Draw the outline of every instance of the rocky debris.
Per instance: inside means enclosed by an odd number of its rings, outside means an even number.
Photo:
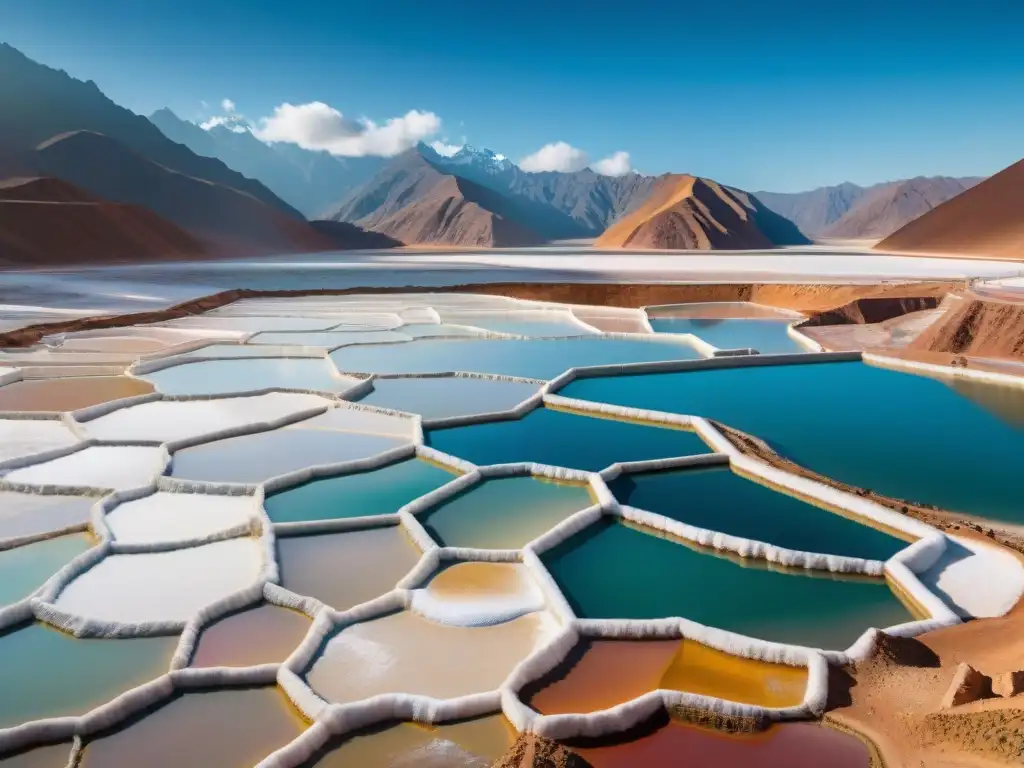
[[[992,679],[962,661],[958,666],[951,683],[943,697],[940,706],[943,710],[972,702],[988,696],[992,690]]]
[[[992,690],[995,695],[1006,698],[1015,696],[1024,692],[1024,671],[1009,671],[996,674],[992,676]]]
[[[575,752],[551,740],[532,734],[523,733],[501,758],[491,768],[590,768],[590,764]]]

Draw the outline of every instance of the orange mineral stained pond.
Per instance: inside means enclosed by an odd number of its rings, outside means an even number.
[[[709,767],[720,768],[863,768],[870,768],[871,762],[867,747],[855,737],[812,723],[793,723],[773,726],[764,732],[747,734],[728,734],[664,719],[660,726],[630,740],[601,746],[568,744],[595,768],[638,768],[642,767],[673,768]]]
[[[632,641],[612,639],[608,640],[585,640],[576,646],[565,661],[523,692],[523,698],[532,707],[543,714],[585,713],[607,709],[657,689],[675,690],[711,696],[737,702],[772,707],[798,705],[804,698],[807,680],[806,668],[791,667],[736,657],[689,640]]]
[[[476,719],[432,726],[409,723],[392,724],[367,730],[343,739],[332,740],[321,752],[319,758],[304,764],[303,768],[349,768],[355,766],[381,768],[484,768],[499,759],[512,744],[517,735],[511,724],[501,714]]]
[[[459,562],[445,567],[434,575],[427,586],[428,591],[434,596],[445,601],[458,602],[500,599],[528,594],[535,588],[527,568],[518,563]]]
[[[203,630],[191,662],[191,667],[215,667],[219,666],[238,667],[283,662],[301,642],[310,627],[310,619],[299,612],[271,604],[265,604],[244,610],[217,621]]]
[[[299,735],[306,725],[276,686],[253,688],[187,692],[88,743],[79,768],[111,768],[115,766],[144,766],[148,768],[178,768],[185,766],[227,768],[249,768]]]
[[[70,411],[114,400],[152,392],[154,387],[148,382],[126,376],[97,376],[93,377],[73,377],[20,381],[0,387],[0,411]]]

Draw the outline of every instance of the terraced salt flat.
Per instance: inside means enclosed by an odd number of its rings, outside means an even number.
[[[598,741],[569,741],[596,768],[670,763],[866,767],[870,759],[860,740],[813,724],[786,724],[758,734],[728,734],[685,726],[660,714],[641,731],[593,714],[660,690],[715,698],[714,709],[814,717],[827,680],[819,647],[848,662],[868,651],[852,644],[871,626],[921,632],[920,617],[939,625],[1005,612],[1024,591],[1024,568],[1005,551],[948,538],[922,523],[743,458],[713,452],[731,450],[713,426],[687,416],[709,417],[767,440],[780,452],[821,471],[924,498],[936,485],[939,496],[1008,511],[1016,431],[1013,398],[846,363],[750,366],[758,357],[715,360],[719,370],[685,371],[704,356],[680,338],[648,333],[640,309],[567,306],[469,293],[250,299],[163,325],[76,333],[64,355],[107,355],[83,362],[121,375],[70,378],[51,366],[59,398],[40,391],[30,407],[61,412],[61,418],[0,420],[0,561],[0,764],[24,768],[67,764],[75,734],[83,741],[77,765],[254,765],[265,759],[276,768],[354,765],[481,768],[499,758],[522,728],[542,730],[561,714]],[[592,377],[587,370],[541,405],[542,385],[572,367],[650,362],[676,372]],[[792,320],[703,323],[742,338]],[[783,570],[756,541],[801,551],[805,567]],[[708,550],[674,536],[690,525],[709,531],[722,549]],[[564,410],[558,395],[595,400],[603,413]],[[150,397],[79,410],[121,396],[126,381]],[[767,641],[787,643],[787,665],[766,662]],[[584,338],[480,338],[491,333],[589,335]],[[962,449],[964,434],[982,446],[985,468]],[[192,362],[168,366],[145,351],[158,348]],[[79,717],[131,690],[99,719]],[[934,439],[934,413],[958,439]],[[614,409],[608,403],[651,408],[684,417]],[[310,348],[357,341],[326,358]],[[319,699],[337,704],[318,727]],[[423,377],[418,374],[453,371],[482,375]],[[432,427],[432,420],[453,418],[462,426]],[[728,307],[701,311],[735,319]]]
[[[236,358],[224,360],[205,360],[180,364],[145,374],[140,374],[140,378],[150,382],[157,391],[170,395],[222,395],[273,388],[307,390],[331,393],[342,392],[358,384],[358,379],[338,375],[327,359],[304,358]]]
[[[692,334],[720,349],[753,348],[764,354],[799,353],[808,352],[807,348],[788,335],[787,330],[793,320],[749,319],[696,319],[651,317],[649,322],[653,330],[658,333]]]
[[[539,384],[521,381],[470,377],[416,377],[380,379],[373,381],[373,390],[358,401],[365,404],[417,414],[426,419],[440,419],[472,416],[490,412],[510,410],[538,393]]]
[[[27,411],[42,412],[71,411],[103,403],[147,393],[153,391],[153,386],[148,382],[126,376],[82,376],[39,380],[18,381],[0,387],[0,411]]]

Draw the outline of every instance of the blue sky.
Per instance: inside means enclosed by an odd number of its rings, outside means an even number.
[[[642,173],[692,172],[751,190],[794,191],[848,180],[863,184],[916,175],[989,174],[1024,156],[1024,5],[1022,0],[806,2],[799,0],[704,2],[633,0],[627,3],[520,0],[509,2],[393,0],[389,2],[222,0],[0,0],[0,37],[32,57],[82,79],[93,79],[110,98],[142,114],[166,105],[191,120],[215,114],[226,97],[249,119],[270,115],[279,104],[322,102],[352,118],[366,116],[379,123],[414,109],[436,114],[443,123],[437,137],[487,146],[518,160],[551,142],[565,141],[597,160],[623,149]]]

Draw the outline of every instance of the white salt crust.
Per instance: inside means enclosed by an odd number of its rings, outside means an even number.
[[[79,441],[79,437],[63,417],[49,418],[34,418],[19,415],[15,417],[0,417],[0,462],[41,454],[56,449],[63,448],[73,445]]]
[[[979,381],[999,385],[1019,387],[1024,386],[1024,377],[1001,373],[993,371],[947,366],[902,359],[869,352],[864,352],[863,357],[864,362],[878,367],[910,372],[911,373],[920,372],[952,379],[963,379]]]
[[[116,490],[146,485],[163,472],[169,459],[167,449],[158,446],[97,444],[91,440],[74,445],[70,450],[60,449],[33,457],[33,463],[8,469],[4,474],[6,481],[49,487],[55,486],[101,488]],[[7,462],[9,468],[13,462]]]
[[[816,715],[821,710],[827,685],[827,660],[839,663],[867,657],[877,641],[877,630],[869,629],[846,652],[829,652],[761,641],[676,618],[652,621],[578,620],[538,555],[606,515],[640,514],[644,525],[668,530],[674,521],[617,504],[600,475],[529,464],[478,467],[423,445],[419,419],[414,443],[372,458],[300,470],[248,488],[164,478],[105,496],[90,512],[100,543],[68,564],[29,599],[0,610],[0,629],[35,617],[81,636],[105,637],[182,633],[170,674],[127,692],[82,717],[41,720],[0,731],[0,753],[38,743],[73,739],[80,752],[81,740],[189,687],[265,684],[275,680],[313,724],[301,736],[259,763],[264,768],[294,768],[334,736],[390,719],[438,722],[503,711],[519,729],[546,734],[604,735],[623,730],[658,708],[682,703],[720,712],[763,715],[775,719]],[[412,609],[430,576],[442,563],[464,561],[520,563],[533,579],[546,608],[563,626],[559,633],[518,665],[498,691],[443,701],[407,694],[389,694],[346,705],[327,705],[300,678],[325,636],[337,628],[402,609]],[[302,532],[295,524],[272,525],[261,506],[265,492],[301,483],[310,478],[380,466],[413,455],[446,464],[464,474],[436,491],[412,502],[394,515],[331,522],[341,530],[401,523],[424,553],[418,564],[387,594],[342,613],[281,588],[274,553],[275,531]],[[542,717],[518,700],[517,690],[560,661],[580,636],[687,637],[739,656],[809,667],[808,691],[800,707],[765,710],[700,696],[658,691],[598,714]],[[960,621],[955,612],[921,583],[918,574],[952,593],[962,574],[940,568],[948,540],[938,532],[857,497],[788,474],[740,455],[705,419],[614,407],[561,398],[552,394],[577,377],[644,372],[861,359],[858,353],[743,356],[572,369],[544,384],[540,395],[515,413],[517,417],[543,404],[693,428],[717,454],[614,465],[602,473],[610,479],[618,472],[674,468],[688,464],[728,462],[746,474],[920,538],[883,565],[886,577],[932,615],[931,619],[903,624],[884,631],[907,636]],[[191,611],[186,618],[169,618],[159,605],[160,618],[133,623],[78,617],[54,605],[76,580],[110,559],[187,552],[190,547],[221,547],[246,543],[260,552],[254,581]],[[438,547],[426,534],[413,513],[484,478],[530,473],[589,483],[599,503],[568,518],[518,551]],[[249,494],[257,508],[253,530],[261,539],[217,539],[247,533],[228,527],[191,542],[113,542],[105,515],[158,493]],[[187,669],[202,627],[229,613],[264,601],[295,608],[314,618],[308,635],[284,664],[244,668]],[[454,294],[432,302],[438,295],[414,294],[415,312],[404,313],[399,295],[388,296],[386,301],[338,301],[348,297],[316,297],[301,304],[313,313],[321,306],[337,328],[340,304],[359,310],[343,320],[366,320],[375,308],[397,329],[409,317],[426,323],[430,303],[452,309],[534,306],[559,308],[556,304]],[[244,305],[268,314],[292,312],[289,300],[246,300],[217,312],[245,317]],[[102,493],[99,489],[16,484],[0,479],[0,490],[37,494]],[[456,624],[480,620],[479,606],[437,608],[427,602],[434,619]],[[122,402],[77,414],[84,423],[125,406]],[[767,545],[737,539],[734,544],[768,558]],[[151,395],[128,399],[132,404],[210,398],[163,398]],[[368,377],[342,396],[359,396],[373,385]],[[236,435],[266,429],[265,423],[225,430]],[[477,415],[471,423],[508,418],[508,412]],[[55,460],[96,445],[90,440],[75,451],[57,449]],[[0,384],[21,379],[19,370],[0,373]],[[601,334],[607,336],[651,338],[640,334]],[[151,606],[139,599],[137,608],[147,614]],[[1011,568],[1004,561],[985,573]],[[981,551],[973,556],[996,562]],[[988,606],[995,615],[1003,602]],[[711,356],[723,351],[704,348]],[[207,435],[192,444],[211,441]]]

